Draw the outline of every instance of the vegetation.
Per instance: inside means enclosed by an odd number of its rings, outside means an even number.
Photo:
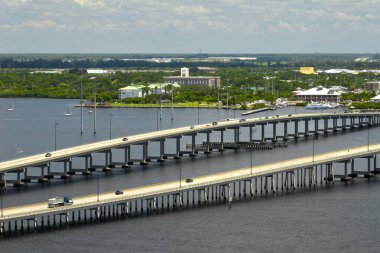
[[[291,99],[293,91],[298,88],[305,89],[321,85],[326,87],[335,86],[343,86],[353,90],[358,88],[363,89],[365,82],[379,79],[375,73],[366,72],[355,75],[351,74],[331,74],[305,75],[297,72],[296,61],[298,65],[307,63],[313,66],[323,63],[321,55],[262,55],[258,58],[257,65],[247,64],[243,62],[232,61],[232,67],[222,64],[217,73],[210,73],[191,66],[197,66],[189,63],[191,75],[220,75],[222,85],[220,89],[196,86],[186,86],[172,89],[169,85],[161,95],[149,92],[148,84],[163,82],[163,77],[167,75],[179,75],[179,66],[174,68],[165,68],[161,64],[159,69],[150,70],[144,69],[117,69],[112,74],[102,75],[90,75],[78,67],[89,66],[93,67],[112,66],[110,62],[106,63],[97,58],[81,61],[63,61],[59,58],[55,57],[29,61],[28,67],[40,66],[49,67],[64,67],[69,66],[74,67],[59,74],[53,73],[38,73],[33,70],[21,68],[23,66],[17,58],[0,58],[0,97],[34,97],[57,98],[80,98],[82,86],[84,99],[93,101],[96,93],[97,101],[104,103],[122,103],[132,105],[156,105],[161,101],[171,101],[172,94],[175,105],[199,103],[209,106],[218,106],[218,96],[220,105],[237,105],[246,108],[247,104],[262,99],[272,102],[281,97]],[[143,97],[118,100],[118,89],[134,84],[143,86]],[[324,68],[332,65],[352,62],[354,55],[324,55]],[[361,101],[367,101],[375,94],[369,93],[363,93],[355,94],[343,94],[342,100]],[[185,57],[183,61],[191,63],[191,59]],[[264,105],[254,104],[253,107],[258,108]],[[140,55],[134,57],[147,57],[147,55]],[[10,68],[9,66],[20,68]]]

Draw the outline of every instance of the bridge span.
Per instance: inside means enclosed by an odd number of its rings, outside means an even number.
[[[251,148],[258,144],[275,143],[279,141],[285,142],[290,138],[299,138],[304,136],[324,134],[358,128],[375,126],[379,125],[380,112],[367,112],[365,113],[319,113],[315,114],[279,115],[268,117],[240,119],[231,119],[223,121],[146,133],[67,148],[7,161],[0,162],[0,186],[5,188],[9,186],[20,186],[30,183],[43,183],[55,178],[67,179],[76,174],[89,175],[95,170],[110,171],[116,167],[127,168],[131,165],[136,164],[145,165],[152,161],[162,162],[169,158],[178,159],[185,155],[195,156],[200,152],[208,154],[215,150],[220,152],[228,148],[238,149],[243,146]],[[155,156],[149,153],[152,143],[159,143],[159,154]],[[174,140],[175,152],[170,154],[166,152],[168,140]],[[240,132],[241,128],[248,128],[248,138],[241,141]],[[187,145],[190,150],[183,150],[184,143],[181,144],[181,140],[186,137],[191,139],[191,144]],[[225,142],[225,131],[232,131],[233,142]],[[137,159],[131,156],[131,149],[137,149],[141,154]],[[95,154],[102,157],[103,164],[95,164],[94,159]],[[121,152],[123,158],[117,161],[113,157],[113,152]],[[196,138],[199,134],[205,137],[203,144],[196,143]],[[73,159],[80,161],[80,167],[73,168]],[[259,139],[253,139],[254,133],[258,128]],[[269,128],[271,136],[266,136]],[[218,140],[212,143],[211,137]],[[37,175],[29,170],[38,171]]]
[[[185,179],[134,188],[123,189],[124,194],[116,195],[113,191],[94,195],[75,197],[73,205],[49,208],[46,202],[8,208],[2,210],[0,221],[0,233],[52,227],[79,223],[84,222],[99,221],[119,217],[123,217],[145,213],[152,213],[170,210],[175,210],[184,206],[189,206],[218,203],[229,203],[240,198],[251,197],[259,195],[274,194],[280,191],[291,191],[304,188],[317,188],[318,186],[333,185],[337,180],[347,182],[359,177],[369,179],[380,172],[380,168],[377,167],[377,156],[380,152],[380,144],[364,146],[341,150],[266,164],[232,170],[189,179]],[[355,162],[358,158],[367,160],[367,168],[355,168]]]

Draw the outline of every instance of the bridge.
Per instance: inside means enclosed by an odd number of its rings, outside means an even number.
[[[219,203],[230,203],[239,198],[267,194],[274,194],[278,191],[291,191],[304,188],[315,188],[319,185],[332,185],[337,180],[348,182],[359,177],[370,179],[380,172],[380,168],[377,168],[377,156],[380,152],[380,143],[321,154],[232,170],[224,172],[197,177],[190,180],[186,179],[127,189],[123,189],[124,194],[120,195],[110,192],[74,198],[74,204],[49,209],[47,202],[9,208],[2,210],[0,221],[0,233],[20,231],[73,224],[84,222],[98,221],[147,213],[153,213],[168,210],[175,210],[186,206]],[[366,169],[355,168],[355,162],[358,158],[368,160]],[[340,171],[336,168],[338,164],[343,165]]]
[[[196,156],[200,152],[208,154],[215,150],[222,152],[226,149],[225,144],[229,148],[238,149],[243,146],[250,148],[258,144],[273,143],[280,141],[286,142],[290,138],[298,138],[313,135],[325,134],[358,128],[375,126],[379,125],[380,112],[367,112],[363,113],[322,113],[316,114],[278,115],[269,117],[242,119],[229,119],[224,121],[152,132],[72,147],[7,161],[0,162],[0,186],[4,188],[11,186],[19,187],[28,183],[43,183],[53,179],[66,179],[77,174],[88,176],[95,170],[110,171],[116,167],[127,168],[134,164],[145,165],[152,161],[162,162],[169,158],[180,159],[183,155]],[[159,143],[158,155],[152,156],[149,151],[154,143]],[[181,144],[181,140],[186,137],[190,138],[189,150],[183,150],[184,143]],[[232,131],[233,143],[224,141],[226,131]],[[174,140],[175,152],[171,153],[166,153],[170,140]],[[241,140],[240,130],[244,128],[248,129],[248,135],[246,140]],[[196,138],[199,134],[207,138],[202,144],[196,143]],[[101,156],[103,164],[94,164],[94,155]],[[117,161],[113,157],[116,152],[121,152],[122,159]],[[140,153],[139,158],[132,157],[132,149]],[[73,160],[80,162],[80,167],[73,168]],[[253,139],[257,127],[258,129],[259,139]],[[217,142],[212,142],[211,138],[218,138]],[[269,128],[271,137],[266,136]],[[278,134],[281,129],[281,135]]]

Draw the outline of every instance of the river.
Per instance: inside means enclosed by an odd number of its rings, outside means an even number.
[[[289,252],[378,252],[377,238],[380,231],[380,215],[378,211],[380,204],[380,183],[375,179],[370,181],[359,179],[350,184],[336,183],[334,187],[320,187],[316,190],[301,190],[294,193],[283,193],[233,202],[231,208],[226,205],[213,205],[160,214],[57,230],[39,232],[0,239],[0,252],[102,252]],[[94,110],[90,114],[88,108],[84,109],[84,133],[80,134],[81,126],[80,108],[74,107],[79,100],[35,99],[10,99],[0,98],[0,161],[53,150],[76,145],[152,131],[209,122],[231,118],[240,117],[241,111],[209,109],[175,109],[171,120],[171,109],[163,109],[160,121],[160,111],[156,109],[122,108],[105,108],[97,110],[96,134],[94,134]],[[178,163],[172,159],[161,164],[153,163],[148,166],[135,165],[126,171],[116,169],[110,174],[97,173],[89,178],[77,176],[67,181],[56,180],[45,185],[32,185],[18,189],[9,188],[3,196],[3,207],[8,207],[44,201],[53,196],[71,195],[76,196],[96,193],[98,176],[100,191],[113,191],[120,188],[132,187],[178,179]],[[182,177],[187,178],[250,165],[250,151],[241,150],[237,152],[231,151],[181,159]],[[361,145],[380,142],[379,127],[366,130],[356,130],[338,134],[318,137],[314,143],[314,153],[319,153]],[[302,138],[297,141],[290,140],[287,148],[253,151],[253,164],[260,164],[312,154],[312,142]],[[279,114],[294,114],[307,112],[300,108],[289,107],[247,117],[261,117]],[[72,117],[62,116],[69,105],[73,113]],[[244,128],[241,133],[242,140],[248,135]],[[9,104],[13,104],[14,111],[6,111]],[[197,140],[201,142],[204,137],[200,135]]]

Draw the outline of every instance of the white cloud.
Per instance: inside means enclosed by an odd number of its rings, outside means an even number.
[[[174,8],[175,13],[182,15],[191,15],[193,14],[202,15],[210,13],[210,10],[207,8],[201,5],[196,5],[192,6],[186,5],[179,5]]]
[[[352,15],[350,15],[341,11],[337,11],[339,12],[335,12],[335,18],[343,20],[353,21],[357,21],[360,20],[360,16]]]

